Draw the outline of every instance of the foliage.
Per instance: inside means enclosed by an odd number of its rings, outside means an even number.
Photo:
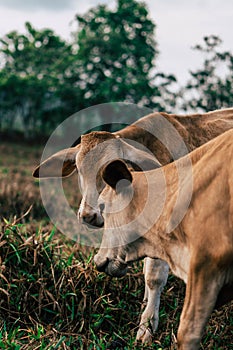
[[[70,74],[69,67],[72,63],[74,56],[71,46],[64,41],[51,30],[47,29],[38,31],[29,23],[25,23],[26,33],[22,35],[15,31],[9,33],[4,38],[0,40],[2,59],[4,63],[0,73],[0,126],[5,127],[7,129],[14,128],[14,125],[17,121],[21,123],[25,136],[29,137],[31,132],[33,138],[36,131],[43,133],[61,119],[61,115],[67,108],[67,101],[64,99],[67,93],[67,88],[70,92],[69,78]]]
[[[155,25],[149,17],[148,11],[144,3],[133,0],[128,1],[122,0],[117,0],[117,10],[110,10],[106,5],[100,5],[90,10],[83,16],[77,16],[78,24],[77,39],[77,43],[79,47],[78,56],[81,69],[81,87],[85,92],[86,105],[94,105],[101,102],[120,101],[125,101],[139,104],[150,107],[161,109],[161,89],[168,85],[175,80],[174,75],[167,76],[164,74],[154,72],[155,64],[155,60],[158,54],[157,45],[155,41]],[[160,85],[155,84],[156,79],[161,79]]]
[[[149,17],[148,11],[144,3],[133,0],[128,1],[118,0],[116,10],[111,10],[106,6],[100,5],[90,10],[85,14],[77,17],[78,29],[70,43],[62,39],[50,29],[37,30],[28,21],[25,25],[26,33],[21,34],[13,30],[0,40],[0,53],[1,57],[0,76],[0,130],[7,130],[10,134],[15,129],[21,128],[26,138],[34,138],[36,134],[49,134],[62,121],[72,114],[81,109],[106,102],[132,102],[160,110],[173,105],[175,100],[170,92],[170,85],[175,82],[175,76],[155,71],[155,61],[158,55],[157,44],[155,40],[155,25]]]
[[[233,54],[228,51],[221,52],[220,47],[222,42],[220,38],[211,34],[210,36],[204,37],[204,45],[197,45],[193,48],[204,54],[205,59],[202,67],[196,71],[191,72],[191,78],[188,82],[184,90],[186,98],[186,101],[183,107],[186,109],[191,109],[195,110],[199,109],[203,111],[209,111],[222,108],[232,107],[233,103]]]
[[[127,2],[118,0],[118,7],[117,11],[111,11],[106,6],[102,5],[92,9],[84,16],[77,16],[79,27],[77,41],[79,45],[79,58],[82,63],[84,79],[83,80],[84,87],[87,92],[85,97],[89,100],[91,100],[91,104],[95,104],[99,101],[121,101],[122,97],[131,102],[140,101],[147,92],[151,95],[152,90],[149,85],[150,79],[148,74],[153,66],[153,60],[156,53],[155,44],[153,37],[154,25],[148,18],[148,14],[144,6],[133,0]]]
[[[213,35],[204,37],[204,44],[195,46],[194,49],[203,54],[204,60],[201,68],[190,72],[191,77],[185,86],[178,92],[175,75],[158,71],[156,67],[156,61],[159,54],[156,38],[156,26],[151,19],[147,7],[143,2],[136,0],[117,0],[115,9],[111,9],[106,5],[100,5],[92,8],[83,15],[76,15],[78,27],[69,43],[62,39],[50,29],[36,30],[30,22],[25,24],[26,34],[21,34],[15,31],[8,33],[5,37],[0,39],[0,132],[7,132],[14,135],[14,130],[21,129],[23,136],[29,139],[34,139],[37,134],[47,136],[65,119],[72,114],[87,107],[108,102],[130,102],[159,111],[173,112],[179,108],[189,111],[206,111],[233,106],[233,54],[229,51],[220,50],[221,39]],[[89,120],[82,119],[79,126],[81,130],[88,130]],[[102,112],[105,125],[108,121],[109,109],[105,111],[103,106]],[[99,115],[91,115],[90,118],[97,118],[101,123]]]

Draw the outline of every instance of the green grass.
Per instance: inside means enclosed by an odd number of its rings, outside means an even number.
[[[183,283],[171,275],[161,299],[160,322],[153,346],[143,346],[134,342],[136,335],[144,291],[144,278],[142,272],[142,263],[137,263],[126,277],[119,279],[111,278],[102,273],[98,273],[93,262],[94,250],[80,246],[58,232],[49,221],[40,201],[38,182],[32,179],[31,174],[33,168],[39,160],[39,152],[35,149],[7,144],[0,147],[2,156],[0,168],[0,210],[1,214],[0,225],[0,349],[25,349],[30,350],[41,349],[78,350],[121,349],[125,350],[156,349],[170,349],[173,340],[178,328],[180,313],[182,309],[185,287]],[[203,338],[202,349],[233,349],[233,302],[213,313]],[[72,183],[72,192],[65,183],[67,194],[72,206],[77,206],[77,195],[73,193],[74,183]],[[22,215],[33,205],[26,216]],[[22,163],[18,162],[23,157]]]

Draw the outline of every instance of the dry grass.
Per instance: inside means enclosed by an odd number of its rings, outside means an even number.
[[[39,198],[38,182],[32,179],[31,174],[33,168],[39,160],[41,150],[8,144],[0,146],[1,159],[0,170],[0,205],[1,217],[6,219],[1,221],[0,242],[0,349],[135,349],[169,349],[177,330],[185,289],[183,282],[171,276],[162,296],[160,314],[160,323],[153,347],[145,347],[135,343],[135,339],[144,289],[144,282],[141,263],[135,265],[130,274],[120,279],[111,278],[96,271],[92,258],[95,251],[78,245],[62,235],[54,229],[46,216]],[[213,313],[203,339],[202,349],[233,349],[233,302]],[[70,202],[77,206],[78,201],[75,195],[70,193]],[[28,209],[33,203],[33,207],[28,215],[17,221]]]

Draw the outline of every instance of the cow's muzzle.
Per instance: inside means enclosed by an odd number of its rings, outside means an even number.
[[[97,213],[94,212],[94,213],[83,212],[79,211],[78,214],[78,218],[81,223],[91,227],[92,228],[99,228],[103,227],[104,223],[104,220],[101,214]]]
[[[125,262],[120,259],[116,258],[111,260],[107,258],[104,260],[100,260],[98,253],[94,258],[95,263],[98,271],[100,272],[104,272],[110,276],[115,277],[122,277],[126,274],[128,270],[128,266]]]

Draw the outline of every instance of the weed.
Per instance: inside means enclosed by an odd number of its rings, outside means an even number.
[[[25,350],[107,350],[120,349],[124,350],[161,349],[169,349],[177,330],[185,292],[184,283],[171,275],[161,298],[160,323],[152,346],[144,346],[135,342],[144,291],[144,280],[141,262],[134,265],[129,274],[121,279],[112,278],[97,272],[93,262],[94,251],[78,244],[59,233],[48,220],[40,200],[38,182],[33,180],[30,174],[39,157],[39,151],[24,147],[23,149],[8,146],[8,156],[0,161],[4,171],[0,169],[0,209],[2,220],[0,224],[0,349]],[[213,313],[203,338],[202,349],[233,350],[233,302]],[[73,206],[77,205],[77,195],[67,187],[67,195]],[[20,157],[24,157],[22,163],[15,165]]]

